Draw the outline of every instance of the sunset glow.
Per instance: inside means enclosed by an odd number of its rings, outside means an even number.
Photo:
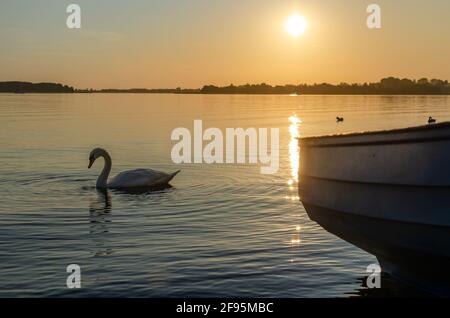
[[[285,28],[288,33],[294,37],[297,37],[305,33],[305,32],[307,28],[307,23],[306,19],[302,16],[298,15],[291,15],[293,16],[289,17],[285,24]]]
[[[1,80],[22,80],[32,82],[54,82],[66,84],[80,89],[127,88],[201,88],[205,85],[221,86],[265,83],[273,85],[327,83],[331,84],[376,82],[385,77],[449,79],[448,57],[450,49],[448,16],[450,1],[435,0],[430,11],[428,2],[419,0],[377,1],[382,9],[383,29],[369,29],[365,22],[371,14],[357,0],[336,2],[323,0],[300,2],[266,1],[249,0],[242,3],[211,1],[179,1],[174,7],[171,1],[151,1],[135,0],[130,3],[117,0],[107,0],[107,15],[105,5],[89,5],[77,2],[81,8],[81,29],[68,29],[66,25],[66,4],[49,0],[29,1],[23,6],[20,1],[0,0],[0,11],[2,52],[0,60]],[[424,64],[420,69],[410,67]],[[411,9],[405,15],[405,8]]]

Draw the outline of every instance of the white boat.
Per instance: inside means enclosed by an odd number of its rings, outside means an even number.
[[[450,186],[450,122],[402,129],[304,138],[300,140],[299,196],[310,218],[332,233],[376,256],[383,270],[404,281],[436,293],[450,295]]]

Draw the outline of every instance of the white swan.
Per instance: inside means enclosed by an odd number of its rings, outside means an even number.
[[[103,189],[109,188],[112,189],[137,188],[145,188],[158,187],[168,185],[169,181],[177,174],[181,171],[179,170],[170,174],[149,169],[140,169],[125,171],[118,174],[112,181],[108,183],[108,177],[110,173],[112,163],[111,158],[107,151],[101,148],[94,148],[89,155],[89,163],[88,168],[91,168],[95,160],[100,157],[104,157],[105,164],[103,169],[96,182],[96,188]]]

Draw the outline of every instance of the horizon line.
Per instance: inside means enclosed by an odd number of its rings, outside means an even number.
[[[193,91],[197,90],[201,90],[206,87],[215,87],[219,88],[251,86],[269,86],[273,88],[280,87],[316,86],[321,85],[329,85],[337,87],[342,86],[361,86],[381,83],[382,80],[393,79],[403,81],[411,81],[415,83],[422,80],[426,80],[430,83],[433,81],[440,81],[445,83],[448,85],[448,80],[433,78],[421,77],[417,79],[415,78],[389,76],[381,78],[379,81],[349,82],[343,81],[331,83],[326,81],[309,83],[301,82],[297,84],[290,83],[282,84],[275,84],[264,82],[257,83],[257,82],[252,83],[248,82],[244,84],[237,84],[231,83],[227,85],[213,84],[204,84],[200,87],[158,87],[150,88],[146,87],[112,88],[78,88],[69,84],[64,84],[60,82],[48,82],[50,81],[37,82],[18,80],[4,80],[0,81],[0,84],[11,83],[17,83],[37,85],[52,84],[60,85],[64,87],[72,88],[77,91],[94,91],[115,90],[119,91],[138,90],[147,90],[151,91],[156,90],[189,90]]]

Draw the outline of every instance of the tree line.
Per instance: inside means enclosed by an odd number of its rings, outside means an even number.
[[[281,94],[285,95],[292,94],[322,94],[345,95],[450,95],[450,86],[448,80],[430,79],[424,78],[417,80],[388,77],[374,83],[353,84],[343,83],[336,85],[327,83],[313,84],[285,85],[279,85],[273,86],[265,83],[259,84],[232,85],[222,87],[211,85],[206,85],[199,89],[184,89],[180,88],[156,89],[137,88],[127,89],[76,89],[69,86],[56,83],[6,82],[0,82],[0,93],[162,93],[185,94]]]
[[[3,93],[72,93],[75,91],[73,87],[69,87],[69,86],[56,83],[35,83],[27,82],[12,81],[8,82],[0,82],[0,92]]]
[[[210,85],[206,85],[201,89],[201,93],[206,94],[338,94],[352,94],[369,95],[373,94],[382,95],[398,95],[402,94],[409,95],[422,95],[426,94],[435,95],[446,95],[450,94],[450,86],[447,80],[431,79],[423,78],[418,80],[402,79],[391,77],[382,79],[380,82],[372,83],[354,84],[342,83],[335,85],[327,83],[314,84],[310,85],[306,84],[277,86],[272,86],[265,83],[259,84],[247,84],[238,86],[232,85],[221,87]]]

